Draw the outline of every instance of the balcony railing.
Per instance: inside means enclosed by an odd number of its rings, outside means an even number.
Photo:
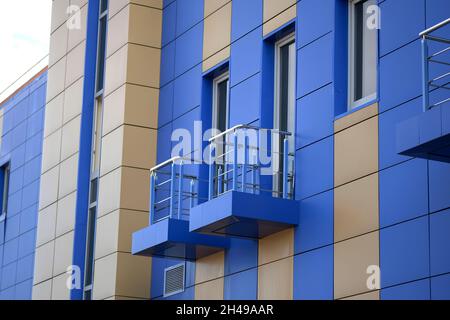
[[[447,90],[450,90],[449,82],[450,74],[450,39],[436,34],[450,23],[450,18],[420,33],[420,37],[422,38],[423,78],[423,109],[426,111],[434,107],[450,102],[450,97]],[[435,101],[430,102],[430,93],[433,91],[436,96]],[[443,92],[438,92],[440,90]]]
[[[206,198],[202,199],[199,192],[199,186],[202,181],[196,176],[184,173],[185,163],[192,163],[191,159],[180,157],[175,157],[162,163],[151,169],[150,178],[150,225],[168,218],[183,220],[187,220],[189,216],[189,210],[201,200],[206,200]],[[206,186],[206,179],[204,183]]]
[[[215,136],[209,140],[210,144],[209,185],[208,194],[210,200],[230,191],[237,191],[256,194],[266,193],[279,198],[290,199],[294,198],[294,152],[293,139],[289,139],[291,133],[273,129],[266,129],[248,125],[238,125]]]

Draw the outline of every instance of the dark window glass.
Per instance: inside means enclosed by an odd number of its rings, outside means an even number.
[[[93,276],[94,249],[95,241],[95,233],[96,211],[96,207],[94,207],[89,209],[88,217],[87,232],[87,236],[86,261],[85,276],[85,280],[84,287],[88,286],[92,284]]]
[[[217,91],[217,129],[218,129],[223,132],[227,129],[227,107],[228,101],[227,103],[228,97],[228,79],[224,81],[223,81],[218,84]]]
[[[107,10],[108,6],[108,0],[101,0],[100,5],[100,13],[104,13]]]
[[[354,99],[355,101],[359,100],[363,98],[363,51],[364,19],[364,3],[367,1],[361,1],[355,4],[355,18],[354,43],[354,61],[355,65],[354,72],[354,77],[355,81],[354,88]]]
[[[10,169],[9,164],[3,167],[3,177],[2,196],[2,211],[0,215],[6,215],[7,211],[8,203],[9,183],[10,177]]]
[[[103,89],[104,79],[105,57],[106,53],[106,34],[107,20],[106,16],[100,20],[99,31],[98,53],[97,64],[97,75],[96,88],[96,92],[100,92]]]

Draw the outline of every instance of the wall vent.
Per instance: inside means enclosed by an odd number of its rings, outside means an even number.
[[[177,265],[169,267],[164,270],[164,298],[184,291],[185,281],[185,262]]]

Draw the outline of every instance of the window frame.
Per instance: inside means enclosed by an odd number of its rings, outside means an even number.
[[[358,100],[354,100],[355,92],[355,72],[356,68],[355,61],[355,7],[359,2],[371,1],[369,0],[348,0],[348,59],[348,102],[348,111],[351,111],[368,103],[374,101],[378,98],[378,84],[379,78],[378,69],[378,65],[376,66],[375,77],[375,92]],[[376,32],[375,48],[376,52],[376,64],[378,64],[379,36],[378,29]]]
[[[2,207],[0,213],[0,222],[2,222],[6,220],[8,205],[9,190],[10,182],[10,177],[11,169],[10,163],[9,161],[3,164],[2,164],[0,168],[3,172],[2,193]]]
[[[294,69],[293,75],[293,97],[290,97],[289,102],[293,98],[293,105],[291,106],[294,113],[293,119],[293,126],[291,134],[290,139],[291,139],[295,150],[296,104],[297,67],[296,46],[296,33],[292,32],[274,43],[274,93],[273,116],[273,128],[277,130],[281,130],[280,125],[281,102],[280,99],[281,77],[281,58],[280,51],[282,47],[293,44],[295,49],[293,69]],[[283,184],[279,182],[281,178],[280,176],[283,163],[281,155],[281,148],[283,147],[282,143],[279,143],[277,153],[279,155],[276,159],[273,168],[274,172],[272,181],[274,194],[275,197],[281,197]],[[292,185],[291,193],[294,193],[294,186]],[[289,117],[288,119],[287,130],[289,130]],[[288,114],[290,109],[288,105],[288,110]],[[296,168],[292,168],[293,171]],[[290,160],[289,164],[291,164]],[[295,164],[295,157],[294,162]]]
[[[229,72],[228,70],[213,78],[212,107],[212,128],[217,129],[218,119],[218,85],[226,81],[227,81],[227,93],[226,106],[226,110],[225,129],[229,129],[229,112],[230,100],[229,102],[230,94],[230,81]]]

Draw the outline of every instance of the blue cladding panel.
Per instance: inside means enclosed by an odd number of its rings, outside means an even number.
[[[248,34],[231,45],[231,59],[232,63],[230,64],[231,68],[231,80],[230,85],[234,86],[239,83],[257,73],[261,71],[262,47],[262,29],[261,27]]]
[[[294,257],[294,299],[305,300],[329,300],[333,299],[333,267],[334,263],[333,254],[333,246],[327,246],[329,247],[322,248],[298,255]]]
[[[379,175],[380,191],[380,226],[384,227],[423,215],[428,213],[428,199],[427,176],[427,160],[414,159],[381,171]]]
[[[163,86],[174,79],[175,73],[175,46],[176,48],[175,42],[173,42],[169,44],[162,48],[161,53],[161,61],[160,82],[161,86]]]
[[[19,260],[18,259],[17,268],[16,281],[19,283],[32,278],[33,274],[34,258],[34,254],[25,257]]]
[[[180,263],[182,261],[177,260],[154,257],[152,260],[152,270],[151,293],[151,299],[162,299],[163,293],[163,285],[164,269],[169,267]],[[183,293],[169,297],[168,300],[177,299],[194,299],[195,295],[194,289],[192,290],[195,279],[195,263],[190,262],[186,262],[186,280],[186,289]]]
[[[159,103],[158,120],[158,127],[162,127],[168,123],[172,120],[173,112],[174,86],[173,81],[160,89]]]
[[[295,249],[294,247],[295,253],[303,252],[307,251],[331,244],[333,243],[334,228],[333,219],[333,210],[334,204],[333,195],[333,191],[328,191],[304,200],[300,201],[300,216],[299,225],[295,230],[294,237]]]
[[[36,230],[36,228],[33,229],[25,233],[20,235],[19,239],[18,248],[18,258],[21,258],[33,253],[35,248]]]
[[[429,264],[428,217],[423,217],[391,227],[380,230],[380,253],[381,275],[382,273],[381,282],[382,288],[424,278],[429,276]]]
[[[253,240],[230,239],[230,248],[226,250],[225,261],[225,275],[228,275],[240,272],[247,269],[254,268],[257,266],[258,258],[258,241]]]
[[[204,0],[180,0],[176,2],[177,4],[177,13],[181,14],[177,14],[176,31],[176,35],[177,37],[191,28],[198,23],[203,19],[204,11],[203,7],[204,5]]]
[[[234,0],[232,4],[232,26],[231,37],[232,41],[234,41],[248,33],[262,24],[262,20],[263,4],[261,0]]]
[[[260,102],[261,91],[260,86],[261,86],[260,75],[257,74],[236,86],[231,89],[230,98],[231,103],[230,106],[230,127],[240,124],[248,124],[253,122],[259,118]]]
[[[421,56],[420,41],[418,40],[401,48],[390,54],[385,56],[380,59],[380,112],[387,110],[421,95],[422,76],[421,69]]]
[[[85,258],[86,250],[87,217],[89,194],[92,137],[93,123],[93,114],[95,98],[95,82],[98,32],[99,0],[91,0],[88,4],[87,31],[84,72],[83,93],[81,124],[80,135],[79,139],[80,143],[78,163],[77,188],[75,227],[72,262],[75,265],[80,266],[80,273],[84,275]],[[70,293],[71,300],[82,299],[83,293],[81,289],[73,289]],[[81,288],[83,287],[84,278],[81,276]]]
[[[381,299],[384,300],[430,300],[430,280],[428,279],[422,280],[413,282],[406,284],[388,288],[381,290]]]
[[[170,158],[172,147],[171,139],[172,129],[172,124],[169,124],[159,129],[158,130],[158,145],[157,162],[160,163]]]
[[[431,278],[431,299],[434,300],[450,300],[450,274]]]
[[[380,46],[380,55],[382,56],[413,40],[417,39],[419,33],[425,29],[425,0],[387,0],[380,4],[381,13]],[[414,20],[414,24],[410,22]]]
[[[297,116],[296,139],[296,149],[303,147],[333,134],[334,129],[333,87],[331,84],[302,98],[297,101]]]
[[[334,150],[333,137],[330,137],[301,149],[296,152],[296,199],[299,200],[329,190],[333,188],[333,168]]]
[[[174,104],[173,117],[176,118],[194,108],[200,105],[201,101],[201,86],[202,82],[201,75],[201,64],[179,77],[175,80],[174,95]]]
[[[28,280],[16,285],[15,290],[15,294],[14,299],[19,300],[30,300],[32,297],[32,280]]]
[[[164,46],[169,42],[174,40],[175,39],[176,29],[176,19],[177,19],[176,15],[177,11],[176,3],[171,3],[171,4],[164,8],[163,12],[162,33],[162,46]]]
[[[175,66],[175,76],[179,77],[178,76],[190,69],[201,62],[202,60],[203,27],[203,23],[197,25],[176,39]]]
[[[436,275],[446,273],[450,273],[450,252],[449,248],[450,240],[450,209],[442,212],[437,213],[430,216],[430,245],[431,271],[431,275]]]
[[[427,0],[426,3],[426,16],[427,28],[435,25],[447,19],[448,19],[450,10],[450,2],[446,0]]]
[[[20,215],[17,215],[10,217],[7,221],[6,227],[7,226],[5,234],[5,241],[8,241],[17,237],[18,237],[20,228]]]
[[[297,61],[298,66],[297,71],[297,97],[301,97],[331,82],[333,78],[332,64],[333,50],[333,38],[332,34],[329,34],[303,48],[298,50]]]
[[[334,4],[335,0],[322,0],[319,6],[316,0],[301,0],[297,6],[297,18],[299,25],[298,30],[299,30],[297,38],[298,40],[297,47],[301,47],[311,42],[333,30],[334,16]]]
[[[434,212],[440,210],[450,207],[450,164],[434,161],[429,161],[429,168],[430,208],[430,212]]]
[[[397,124],[403,121],[422,113],[422,101],[420,97],[412,101],[383,113],[379,115],[379,164],[381,169],[391,166],[405,160],[410,159],[410,157],[399,155],[397,152],[397,143],[396,139],[397,129]]]
[[[0,299],[31,299],[38,206],[39,190],[41,167],[41,161],[44,115],[44,108],[46,96],[46,73],[43,73],[22,89],[1,106],[3,114],[3,127],[1,143],[2,147],[1,160],[2,164],[9,161],[11,169],[10,182],[6,220],[0,224]]]
[[[257,300],[258,270],[255,268],[249,270],[228,276],[225,277],[224,282],[224,300]]]

